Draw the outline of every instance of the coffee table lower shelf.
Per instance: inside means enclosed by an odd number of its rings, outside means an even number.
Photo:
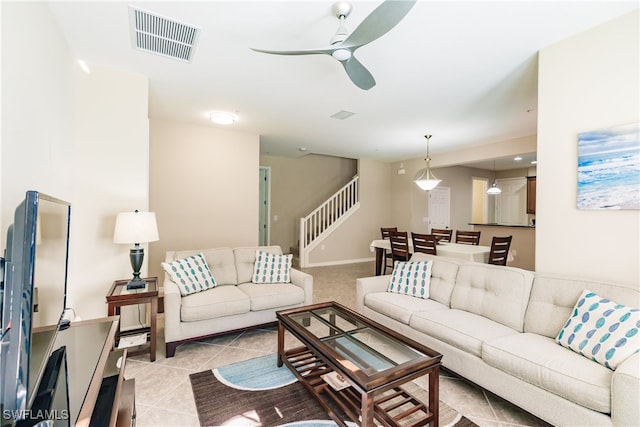
[[[352,385],[337,391],[321,377],[335,370],[307,348],[303,346],[285,352],[283,361],[316,399],[335,422],[341,426],[346,426],[344,421],[346,417],[360,426],[364,425],[361,420],[362,405],[367,393],[361,393]],[[435,425],[439,424],[434,419],[434,413],[422,402],[400,387],[391,388],[374,394],[373,415],[376,422],[383,426],[390,426],[416,427],[430,424]]]

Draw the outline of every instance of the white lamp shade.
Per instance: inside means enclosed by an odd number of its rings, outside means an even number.
[[[151,242],[159,240],[156,218],[153,212],[137,212],[126,212],[117,214],[114,236],[114,243],[130,244]]]
[[[414,181],[418,187],[425,191],[427,191],[431,190],[437,186],[441,181],[442,180],[437,179],[422,179],[420,180],[416,180]]]
[[[429,191],[436,187],[441,181],[441,180],[435,177],[431,172],[428,166],[428,161],[426,167],[418,171],[414,180],[414,182],[421,190],[425,191]]]
[[[497,186],[495,182],[494,183],[487,191],[487,194],[492,195],[502,194],[501,193],[501,189],[498,187]]]

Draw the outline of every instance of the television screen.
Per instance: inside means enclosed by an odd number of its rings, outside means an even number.
[[[9,228],[5,253],[5,264],[2,312],[2,332],[3,336],[0,354],[3,381],[2,388],[2,401],[3,411],[11,410],[22,411],[30,407],[48,359],[65,309],[66,295],[70,203],[33,191],[28,191],[24,201],[15,209],[14,222]],[[38,333],[38,340],[32,340],[33,333]]]

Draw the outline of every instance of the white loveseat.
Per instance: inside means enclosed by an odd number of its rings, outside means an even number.
[[[357,279],[357,308],[360,313],[415,340],[443,354],[443,366],[554,425],[581,426],[640,425],[640,356],[637,352],[628,358],[614,371],[556,343],[555,338],[563,327],[583,290],[587,289],[613,301],[632,307],[639,307],[640,290],[613,284],[541,275],[521,269],[483,264],[415,253],[412,260],[433,260],[429,300],[387,291],[391,275]]]
[[[183,297],[178,286],[165,272],[164,285],[164,297],[166,357],[173,357],[178,345],[193,340],[275,322],[276,318],[275,311],[284,309],[311,304],[313,291],[313,276],[295,269],[290,269],[290,283],[252,283],[257,250],[282,255],[280,246],[219,248],[184,251],[170,251],[166,253],[165,263],[196,255],[202,252],[217,284],[214,288],[184,296]]]

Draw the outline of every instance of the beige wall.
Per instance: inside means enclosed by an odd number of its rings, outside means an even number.
[[[535,271],[535,228],[525,227],[487,226],[476,226],[471,227],[476,231],[481,231],[480,245],[486,246],[490,246],[494,236],[513,236],[509,251],[510,257],[506,265]]]
[[[131,276],[131,269],[128,260],[128,248],[113,244],[112,238],[115,215],[118,211],[146,207],[148,182],[147,155],[147,80],[142,76],[94,68],[90,75],[80,73],[45,3],[3,2],[2,9],[2,236],[12,219],[14,209],[26,190],[37,190],[70,201],[72,208],[67,305],[85,319],[106,316],[105,295],[113,280]]]
[[[640,76],[639,15],[637,11],[541,50],[539,57],[539,76],[538,131],[536,268],[538,272],[571,275],[611,281],[638,287],[640,282],[638,263],[640,256],[640,211],[600,211],[576,210],[577,163],[577,133],[639,121],[640,113]]]
[[[3,2],[1,6],[2,11],[1,32],[2,45],[0,50],[2,67],[1,80],[2,97],[1,144],[2,161],[0,169],[2,178],[1,205],[2,209],[0,246],[4,249],[7,228],[13,221],[14,209],[25,196],[26,190],[37,190],[70,201],[72,196],[73,127],[73,66],[70,52],[52,20],[48,9],[43,3]]]
[[[148,98],[148,81],[143,75],[93,67],[89,76],[76,68],[75,91],[75,104],[73,189],[69,272],[71,291],[68,302],[82,318],[102,317],[107,314],[105,296],[114,280],[132,278],[132,270],[129,259],[130,245],[113,244],[113,235],[117,212],[138,210],[147,211],[149,196],[149,169],[148,165],[149,131],[147,112]],[[142,276],[147,274],[148,260],[144,261]]]
[[[345,225],[334,232],[309,254],[309,266],[338,264],[346,262],[353,262],[371,260],[375,258],[374,253],[370,251],[369,246],[372,240],[379,238],[380,234],[380,227],[384,227],[391,223],[391,208],[389,202],[391,197],[390,164],[368,159],[360,159],[358,163],[360,209],[347,219]]]
[[[425,233],[429,230],[429,224],[423,219],[428,218],[428,193],[419,189],[413,181],[414,175],[424,166],[424,162],[421,158],[402,162],[406,172],[403,176],[396,173],[400,163],[392,164],[391,182],[392,188],[392,211],[391,226],[395,226],[402,230]],[[471,222],[472,208],[472,178],[477,177],[489,178],[493,176],[492,172],[484,170],[459,166],[434,168],[433,171],[437,178],[442,180],[438,187],[446,187],[450,189],[450,229],[470,230],[472,228],[467,223]]]
[[[518,155],[523,153],[536,152],[537,146],[537,137],[535,134],[522,137],[489,143],[442,153],[431,154],[432,159],[431,164],[434,167],[440,167],[458,165],[478,161],[507,156]]]
[[[230,247],[258,245],[258,190],[259,168],[259,137],[255,134],[230,131],[213,126],[200,126],[155,119],[150,121],[150,210],[156,213],[158,224],[160,240],[150,244],[149,274],[162,277],[161,264],[167,250],[201,249],[226,246]]]
[[[270,243],[281,247],[284,252],[288,253],[292,247],[297,247],[298,241],[300,219],[310,213],[329,197],[346,184],[357,174],[357,160],[351,159],[322,155],[311,154],[298,158],[289,158],[264,155],[260,157],[260,165],[271,167],[271,198]]]

